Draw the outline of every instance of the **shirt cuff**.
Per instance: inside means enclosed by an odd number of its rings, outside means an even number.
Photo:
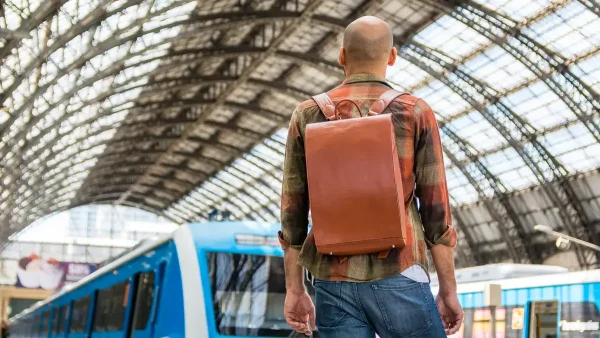
[[[453,248],[457,245],[457,235],[456,230],[453,226],[449,225],[447,230],[443,233],[443,235],[438,238],[434,243],[431,242],[425,238],[426,243],[429,248],[436,245],[444,245]]]
[[[301,250],[302,249],[302,245],[292,245],[287,241],[284,238],[283,233],[284,232],[280,231],[278,233],[278,239],[281,247],[284,251],[290,248],[297,250]]]

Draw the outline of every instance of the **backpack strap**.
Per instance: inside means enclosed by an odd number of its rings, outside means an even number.
[[[398,97],[404,95],[409,95],[406,93],[402,93],[393,89],[390,89],[382,94],[377,101],[374,102],[370,108],[368,115],[376,115],[380,114]]]
[[[384,112],[387,107],[398,97],[404,95],[409,95],[406,93],[402,93],[393,89],[390,89],[382,94],[377,101],[374,102],[370,108],[368,115],[378,115]],[[378,259],[386,259],[388,256],[391,250],[387,250],[379,253]]]
[[[335,120],[335,104],[327,94],[328,93],[322,93],[312,97],[312,99],[316,102],[320,109],[327,119],[331,121]]]

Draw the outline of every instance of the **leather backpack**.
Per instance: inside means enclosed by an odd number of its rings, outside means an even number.
[[[388,90],[371,107],[365,117],[356,103],[349,99],[339,100],[336,105],[326,93],[312,97],[328,121],[307,125],[305,136],[305,151],[310,204],[315,242],[319,253],[330,255],[345,256],[374,253],[380,253],[379,258],[385,258],[391,249],[404,247],[406,239],[403,229],[407,218],[404,203],[402,181],[396,144],[396,137],[391,114],[382,114],[391,102],[403,94],[394,90]],[[358,108],[361,118],[341,119],[338,110],[339,105],[344,102],[348,102]]]

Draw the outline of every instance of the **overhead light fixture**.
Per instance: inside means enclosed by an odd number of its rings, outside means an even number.
[[[543,232],[549,235],[553,236],[557,238],[557,240],[555,244],[559,249],[564,250],[568,250],[571,242],[600,252],[600,246],[593,244],[559,232],[553,230],[550,226],[540,224],[533,227],[537,231]]]

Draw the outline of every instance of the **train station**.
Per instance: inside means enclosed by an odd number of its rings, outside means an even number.
[[[600,337],[600,1],[589,0],[0,0],[0,305],[1,337],[172,338],[262,337],[371,338],[432,337],[475,338],[557,338]]]

